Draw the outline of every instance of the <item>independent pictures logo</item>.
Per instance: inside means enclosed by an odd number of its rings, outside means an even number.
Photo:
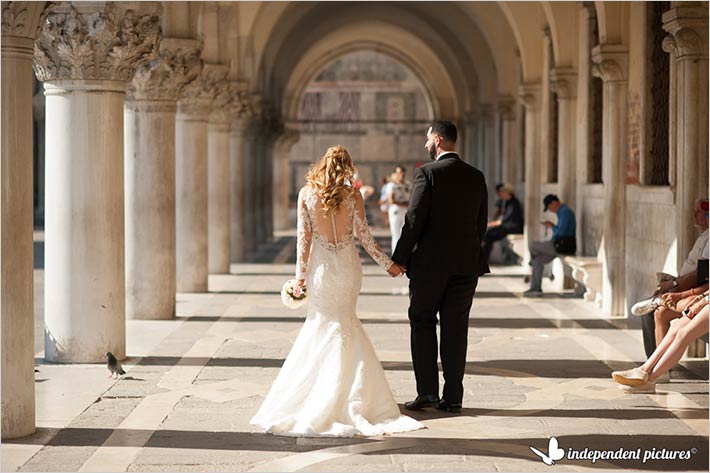
[[[587,460],[595,463],[600,460],[631,460],[640,461],[645,464],[649,461],[658,460],[688,460],[699,451],[697,448],[693,448],[681,450],[674,450],[663,448],[659,449],[655,448],[648,449],[640,448],[632,450],[621,447],[614,450],[602,450],[586,448],[582,450],[571,448],[565,449],[560,447],[559,443],[556,437],[551,437],[548,441],[547,451],[546,453],[532,446],[529,447],[531,451],[537,455],[544,463],[550,466],[554,465],[558,461],[563,459],[572,460]]]

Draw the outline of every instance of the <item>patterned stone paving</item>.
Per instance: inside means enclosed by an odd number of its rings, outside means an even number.
[[[291,234],[284,234],[251,256],[251,264],[233,265],[231,275],[210,275],[209,294],[177,294],[178,317],[173,321],[128,321],[128,374],[119,380],[109,380],[102,365],[56,365],[44,363],[38,337],[37,410],[38,434],[2,444],[2,471],[548,471],[548,467],[528,448],[533,446],[547,454],[548,438],[555,435],[565,453],[590,449],[662,454],[661,449],[690,451],[690,459],[649,459],[559,460],[554,468],[563,471],[599,469],[628,470],[708,470],[708,391],[707,362],[686,360],[653,395],[623,394],[609,377],[610,371],[633,366],[644,358],[639,331],[623,320],[604,320],[594,307],[568,294],[547,294],[543,299],[523,300],[522,268],[500,267],[482,280],[471,315],[463,413],[455,416],[432,410],[415,414],[428,429],[382,438],[310,439],[271,436],[258,432],[248,424],[276,375],[303,321],[304,309],[290,311],[281,305],[278,292],[283,281],[292,276],[295,244]],[[414,385],[408,342],[406,280],[389,278],[371,262],[364,267],[363,291],[358,303],[359,314],[381,360],[396,399],[401,403],[413,397]],[[37,295],[41,297],[42,273],[37,269]],[[386,248],[388,239],[380,232],[379,240]]]

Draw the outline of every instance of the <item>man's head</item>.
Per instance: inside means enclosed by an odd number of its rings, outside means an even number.
[[[434,121],[431,125],[427,132],[427,139],[425,146],[431,159],[434,160],[440,153],[447,151],[453,151],[457,138],[457,128],[452,122],[446,121]]]
[[[498,197],[500,197],[500,192],[501,188],[505,185],[502,183],[497,183],[495,187],[495,192]]]
[[[543,201],[544,207],[544,211],[557,212],[561,205],[559,198],[553,194],[549,194],[544,197]]]
[[[509,183],[505,183],[499,188],[498,192],[500,196],[503,200],[507,201],[511,200],[515,192],[515,191],[514,187],[510,184]]]
[[[393,175],[395,182],[400,183],[404,182],[405,174],[405,170],[403,166],[398,165],[394,168]]]
[[[695,201],[694,212],[694,223],[695,227],[703,231],[708,228],[708,213],[710,206],[708,199],[699,199]]]

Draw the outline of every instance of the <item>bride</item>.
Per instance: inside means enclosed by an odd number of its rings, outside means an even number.
[[[401,268],[394,264],[382,251],[368,228],[361,194],[351,185],[354,168],[347,150],[341,146],[333,146],[307,173],[307,185],[300,190],[298,200],[296,291],[308,288],[308,312],[305,322],[270,391],[251,423],[275,434],[295,436],[331,436],[335,437],[374,436],[425,428],[421,423],[400,413],[375,352],[356,314],[356,304],[362,281],[362,269],[353,234],[353,227],[361,244],[375,261],[392,276],[401,275]]]

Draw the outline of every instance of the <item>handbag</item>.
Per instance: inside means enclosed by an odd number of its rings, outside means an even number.
[[[696,276],[697,278],[696,283],[696,287],[701,286],[708,283],[709,265],[709,259],[699,259],[697,263],[697,267]]]
[[[576,237],[561,237],[554,240],[553,244],[557,253],[564,255],[574,255],[576,252]]]

